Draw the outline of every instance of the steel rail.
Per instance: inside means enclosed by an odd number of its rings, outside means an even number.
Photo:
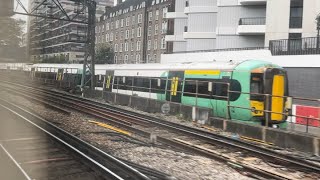
[[[41,130],[52,137],[83,157],[83,158],[88,160],[96,166],[94,167],[101,169],[105,177],[112,179],[141,179],[150,180],[150,178],[142,173],[123,162],[88,143],[71,134],[49,122],[41,117],[12,103],[5,100],[1,99],[1,105],[5,108],[21,118],[27,121]]]
[[[246,150],[251,152],[258,153],[269,158],[272,158],[284,161],[285,162],[291,163],[300,167],[308,168],[309,170],[313,170],[319,173],[319,166],[313,163],[294,157],[288,155],[280,154],[269,149],[264,148],[259,146],[255,146],[249,143],[239,141],[222,136],[221,139],[213,138],[216,136],[220,138],[219,135],[193,128],[184,126],[169,122],[160,120],[162,122],[154,122],[149,119],[155,120],[156,118],[150,117],[126,110],[125,110],[90,100],[84,98],[80,98],[76,96],[66,94],[53,91],[48,92],[47,88],[39,90],[38,88],[37,91],[47,94],[50,94],[56,98],[58,97],[65,99],[73,100],[78,103],[81,103],[96,107],[98,107],[102,109],[106,109],[110,111],[115,111],[130,116],[134,118],[142,119],[151,123],[155,123],[155,124],[179,131],[185,133],[207,141],[212,141],[217,142],[221,144]],[[22,87],[27,87],[31,89],[36,90],[36,89],[26,86]],[[112,107],[114,109],[106,108],[108,107]],[[263,151],[259,151],[262,148]],[[175,125],[173,126],[170,125]]]
[[[157,141],[165,144],[169,146],[177,148],[182,150],[191,152],[200,155],[204,156],[209,158],[216,159],[227,164],[231,164],[233,168],[234,167],[239,169],[243,169],[255,175],[256,177],[257,175],[261,177],[268,178],[283,180],[284,179],[290,179],[285,177],[278,174],[274,174],[262,169],[259,169],[253,166],[240,161],[238,161],[233,158],[222,156],[219,154],[212,153],[205,150],[178,142],[170,139],[157,136]],[[134,128],[132,126],[123,124],[116,121],[112,121],[111,123],[121,126],[128,130],[136,133],[144,137],[150,137],[151,133]],[[89,110],[85,109],[81,109],[83,108],[78,106],[76,109],[73,105],[74,109],[83,113],[85,113],[109,122],[109,118],[105,118],[102,116],[97,115]]]
[[[64,98],[88,105],[92,107],[96,107],[102,109],[113,112],[133,118],[136,120],[142,120],[146,122],[151,123],[177,131],[185,133],[189,135],[197,137],[210,143],[217,143],[231,147],[235,147],[241,149],[246,150],[250,152],[257,153],[263,156],[276,159],[302,167],[309,169],[316,172],[320,173],[320,165],[311,162],[303,159],[277,152],[267,148],[259,146],[246,142],[220,135],[194,128],[182,125],[168,121],[166,121],[146,115],[131,111],[120,108],[99,102],[90,100],[90,99],[80,97],[63,93],[58,93],[60,92],[50,90],[50,92],[44,92],[56,96],[60,96],[58,97]],[[48,91],[43,89],[42,89],[42,91]]]

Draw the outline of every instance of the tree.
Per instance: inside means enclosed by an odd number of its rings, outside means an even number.
[[[15,47],[19,47],[19,46],[21,42],[21,38],[23,33],[23,29],[25,24],[25,21],[19,19],[15,19],[10,17],[0,17],[0,25],[1,23],[0,30],[0,46],[6,46]]]
[[[18,20],[10,17],[0,17],[0,55],[1,61],[10,61],[21,62],[26,60],[26,47],[20,47],[22,38],[23,30],[25,23],[26,22],[22,20]]]
[[[101,44],[97,46],[96,51],[96,64],[114,64],[114,59],[113,61],[114,55],[113,49],[112,49],[109,44]]]

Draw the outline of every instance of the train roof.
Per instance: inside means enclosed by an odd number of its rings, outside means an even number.
[[[240,62],[220,62],[213,61],[209,62],[193,62],[183,63],[161,64],[156,63],[150,64],[97,64],[96,66],[96,70],[182,70],[195,69],[199,70],[203,69],[205,70],[210,69],[231,70],[232,70],[240,64]],[[32,66],[36,67],[40,67],[65,68],[69,68],[82,69],[83,65],[81,64],[35,64]]]

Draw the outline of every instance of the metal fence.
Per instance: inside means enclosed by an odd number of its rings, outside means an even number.
[[[320,54],[320,38],[318,37],[307,37],[309,38],[289,39],[275,40],[271,40],[269,43],[269,48],[273,56],[274,55],[299,55],[316,54]]]
[[[239,21],[239,25],[265,25],[266,23],[266,18],[264,17],[256,17],[252,18],[240,18]]]

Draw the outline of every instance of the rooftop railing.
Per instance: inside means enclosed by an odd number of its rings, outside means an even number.
[[[255,17],[251,18],[240,18],[239,21],[239,25],[265,25],[266,23],[266,18],[264,17]]]
[[[274,55],[299,55],[316,54],[320,54],[320,38],[318,37],[309,37],[307,38],[289,39],[275,40],[271,40],[269,43],[269,48],[273,56]]]

